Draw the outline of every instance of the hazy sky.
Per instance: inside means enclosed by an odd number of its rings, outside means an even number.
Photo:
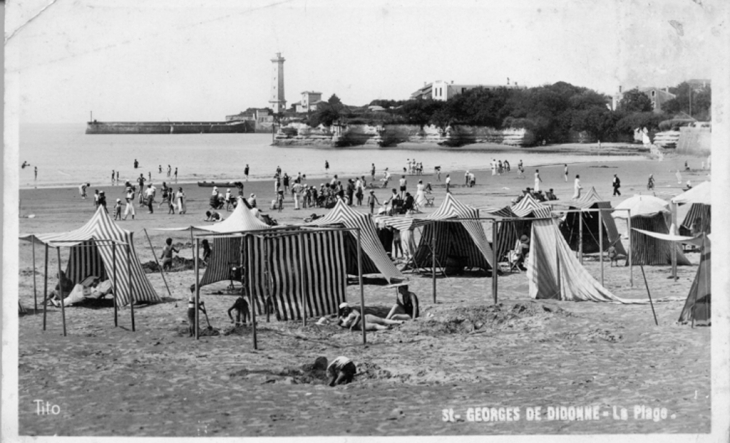
[[[318,90],[325,99],[335,92],[346,104],[362,105],[376,98],[404,99],[426,82],[441,79],[464,83],[504,84],[507,77],[524,85],[535,86],[562,80],[610,94],[619,87],[673,85],[687,78],[710,78],[714,43],[718,38],[721,0],[615,1],[397,1],[173,1],[27,0],[7,3],[6,45],[18,45],[20,59],[7,69],[20,71],[20,122],[85,122],[92,110],[97,120],[218,120],[249,107],[266,107],[271,83],[271,58],[279,51],[285,58],[285,93],[289,103],[298,101],[302,90]]]

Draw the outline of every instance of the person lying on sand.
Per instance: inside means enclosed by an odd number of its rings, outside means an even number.
[[[338,320],[338,325],[344,328],[349,328],[350,331],[355,330],[361,330],[362,326],[362,318],[360,312],[352,308],[347,303],[343,303],[339,305]],[[365,314],[366,326],[367,331],[387,330],[393,325],[399,325],[403,323],[403,321],[391,320],[381,318],[371,314]]]
[[[419,316],[419,303],[416,294],[408,290],[408,285],[398,286],[398,291],[396,303],[386,317],[389,320],[401,320],[405,321],[414,319]]]
[[[328,365],[326,371],[329,378],[330,376],[330,381],[329,386],[333,387],[337,385],[351,383],[356,372],[356,365],[348,358],[343,356],[339,356]]]
[[[55,305],[55,301],[61,301],[59,290],[60,291],[61,289],[65,297],[73,290],[74,286],[74,282],[67,278],[64,271],[60,271],[57,275],[59,279],[59,284],[57,284],[54,291],[51,291],[47,298],[44,301],[44,303],[51,301],[51,303]]]

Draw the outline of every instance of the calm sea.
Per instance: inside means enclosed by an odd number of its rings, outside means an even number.
[[[335,148],[329,147],[271,147],[272,136],[267,134],[85,135],[85,124],[26,124],[20,126],[20,145],[19,160],[29,162],[32,166],[20,170],[20,188],[43,187],[76,186],[85,181],[97,186],[110,183],[112,169],[120,172],[120,180],[132,180],[142,173],[147,177],[150,171],[154,182],[166,181],[167,164],[178,169],[178,180],[183,183],[201,180],[242,180],[245,165],[250,164],[250,178],[271,178],[278,165],[291,176],[300,172],[310,177],[325,176],[325,160],[330,164],[330,174],[340,174],[345,177],[357,175],[369,175],[371,163],[375,163],[380,178],[386,166],[394,173],[400,172],[410,158],[423,163],[425,173],[432,173],[434,166],[441,166],[443,172],[468,169],[487,169],[492,158],[509,161],[514,169],[521,158],[526,167],[549,164],[597,161],[596,157],[573,154],[546,154],[499,146],[477,145],[466,148],[446,148],[411,144],[394,148],[364,147]],[[38,180],[34,183],[33,166],[38,166]],[[140,168],[135,171],[133,163],[137,158]],[[163,170],[162,175],[157,171],[160,164]]]

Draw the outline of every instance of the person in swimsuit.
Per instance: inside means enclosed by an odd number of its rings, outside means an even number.
[[[162,264],[163,270],[170,270],[172,266],[173,252],[179,254],[179,250],[175,249],[172,245],[172,239],[167,237],[166,241],[166,245],[162,252],[161,259],[163,260]]]
[[[398,287],[398,293],[396,303],[386,317],[389,320],[411,320],[417,318],[419,315],[419,303],[416,294],[408,290],[408,285],[403,285]]]
[[[339,356],[328,365],[326,371],[327,374],[330,378],[329,386],[333,387],[337,385],[351,383],[356,372],[356,365],[348,358],[343,356]]]
[[[231,308],[227,311],[232,324],[233,322],[235,326],[242,325],[246,325],[247,320],[249,315],[249,308],[248,303],[243,296],[239,296],[236,300]],[[236,316],[235,321],[231,313],[231,312],[235,310],[236,312]]]
[[[338,325],[344,328],[349,328],[350,331],[355,330],[361,330],[362,326],[362,317],[359,311],[352,308],[346,303],[342,303],[339,307],[338,318]],[[365,314],[366,331],[372,331],[387,330],[393,325],[399,325],[403,323],[403,321],[384,319],[371,314]]]

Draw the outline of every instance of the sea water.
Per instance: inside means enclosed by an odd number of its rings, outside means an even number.
[[[272,134],[137,134],[85,135],[85,124],[24,124],[20,126],[19,162],[27,161],[32,166],[20,169],[20,188],[76,186],[86,181],[93,186],[110,184],[112,170],[119,171],[120,182],[133,181],[142,173],[146,179],[151,171],[153,182],[159,183],[167,180],[167,165],[178,169],[178,182],[243,180],[245,164],[250,166],[250,179],[271,179],[278,166],[292,177],[301,172],[311,178],[325,177],[325,160],[330,164],[329,175],[338,174],[343,178],[365,175],[369,179],[371,164],[375,164],[377,171],[376,179],[382,178],[384,168],[388,167],[392,175],[397,178],[410,158],[423,163],[424,179],[433,174],[435,166],[441,166],[442,180],[449,171],[488,169],[491,159],[508,160],[515,172],[519,159],[523,160],[525,167],[600,160],[583,154],[532,152],[523,148],[494,145],[476,145],[454,148],[431,145],[407,144],[396,147],[361,146],[337,148],[333,147],[272,146]],[[38,168],[38,180],[34,182],[34,167]],[[133,163],[136,158],[140,167],[134,170]],[[614,156],[610,160],[618,160],[623,158]]]

